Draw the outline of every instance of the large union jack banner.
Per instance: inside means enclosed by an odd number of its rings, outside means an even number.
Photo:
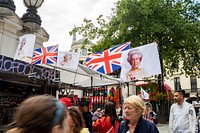
[[[130,49],[130,42],[128,42],[124,44],[120,44],[113,47],[102,52],[97,52],[90,55],[86,60],[86,66],[92,69],[102,73],[104,74],[108,74],[113,72],[118,69],[121,68],[121,57],[122,51],[124,51]]]
[[[55,46],[51,46],[44,48],[46,47],[35,49],[34,54],[33,52],[32,64],[56,64],[57,60],[58,52],[58,45],[53,45]]]

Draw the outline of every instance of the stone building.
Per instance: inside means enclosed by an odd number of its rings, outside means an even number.
[[[174,73],[170,78],[166,78],[164,79],[167,84],[171,86],[172,89],[173,87],[173,90],[181,90],[179,89],[185,90],[185,91],[188,95],[186,96],[192,98],[194,102],[195,101],[198,100],[199,95],[200,91],[200,78],[197,76],[186,76],[185,74],[181,74],[181,72],[177,71],[179,72]]]
[[[37,8],[40,7],[44,0],[38,0],[34,6],[29,3],[31,1],[26,1],[27,11],[21,18],[15,13],[15,5],[13,0],[0,0],[0,131],[4,130],[4,126],[12,121],[13,114],[14,108],[18,106],[26,97],[35,94],[42,94],[47,93],[55,95],[55,86],[49,81],[54,78],[55,74],[54,73],[55,71],[49,68],[41,67],[43,66],[32,65],[28,62],[24,60],[15,60],[13,59],[15,55],[16,50],[19,43],[19,37],[25,34],[34,34],[36,37],[35,45],[34,49],[43,47],[43,42],[47,42],[49,38],[49,35],[41,25],[41,21],[40,17],[37,13]],[[56,75],[58,74],[56,71]]]
[[[79,52],[80,54],[80,58],[79,63],[84,64],[85,64],[85,61],[88,55],[92,53],[92,49],[91,47],[96,44],[94,43],[90,40],[88,42],[85,46],[84,43],[85,38],[84,40],[84,38],[77,40],[76,35],[77,34],[73,34],[73,38],[70,51],[73,52]]]

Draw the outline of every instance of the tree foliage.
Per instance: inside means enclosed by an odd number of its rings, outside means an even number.
[[[93,51],[102,51],[117,44],[122,43],[129,41],[131,42],[132,47],[135,47],[147,44],[155,41],[158,45],[159,53],[162,60],[164,74],[170,75],[177,71],[177,68],[188,75],[196,75],[200,76],[200,3],[196,1],[192,0],[121,0],[116,3],[116,8],[113,9],[113,13],[110,17],[107,23],[101,14],[97,19],[97,26],[95,26],[91,20],[84,19],[84,23],[81,27],[76,27],[69,33],[72,34],[77,32],[85,37],[89,39],[93,39],[98,38],[99,40],[96,46],[93,47]]]

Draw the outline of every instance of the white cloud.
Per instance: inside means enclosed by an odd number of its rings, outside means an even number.
[[[74,25],[79,26],[83,23],[83,19],[85,18],[90,19],[94,21],[99,15],[110,16],[111,12],[111,8],[115,7],[114,3],[118,1],[116,0],[69,0],[60,0],[56,1],[50,0],[44,0],[44,2],[40,8],[38,9],[38,13],[40,16],[42,20],[42,27],[49,33],[50,37],[48,42],[44,43],[44,46],[59,44],[60,46],[59,50],[69,50],[71,46],[72,38],[69,34],[69,31],[73,29]],[[21,18],[24,13],[25,13],[27,8],[23,5],[23,0],[14,0],[16,7],[16,12]],[[76,39],[80,39],[82,38],[78,38]]]

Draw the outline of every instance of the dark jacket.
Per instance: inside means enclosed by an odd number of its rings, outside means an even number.
[[[92,114],[89,112],[85,112],[87,113],[83,113],[83,117],[85,122],[86,127],[89,129],[90,133],[92,133]]]
[[[157,128],[154,123],[151,122],[146,120],[141,117],[140,117],[136,126],[134,133],[159,133],[158,129]],[[122,121],[118,129],[118,132],[116,133],[126,133],[129,129],[128,125],[129,121],[128,120],[126,121]]]

